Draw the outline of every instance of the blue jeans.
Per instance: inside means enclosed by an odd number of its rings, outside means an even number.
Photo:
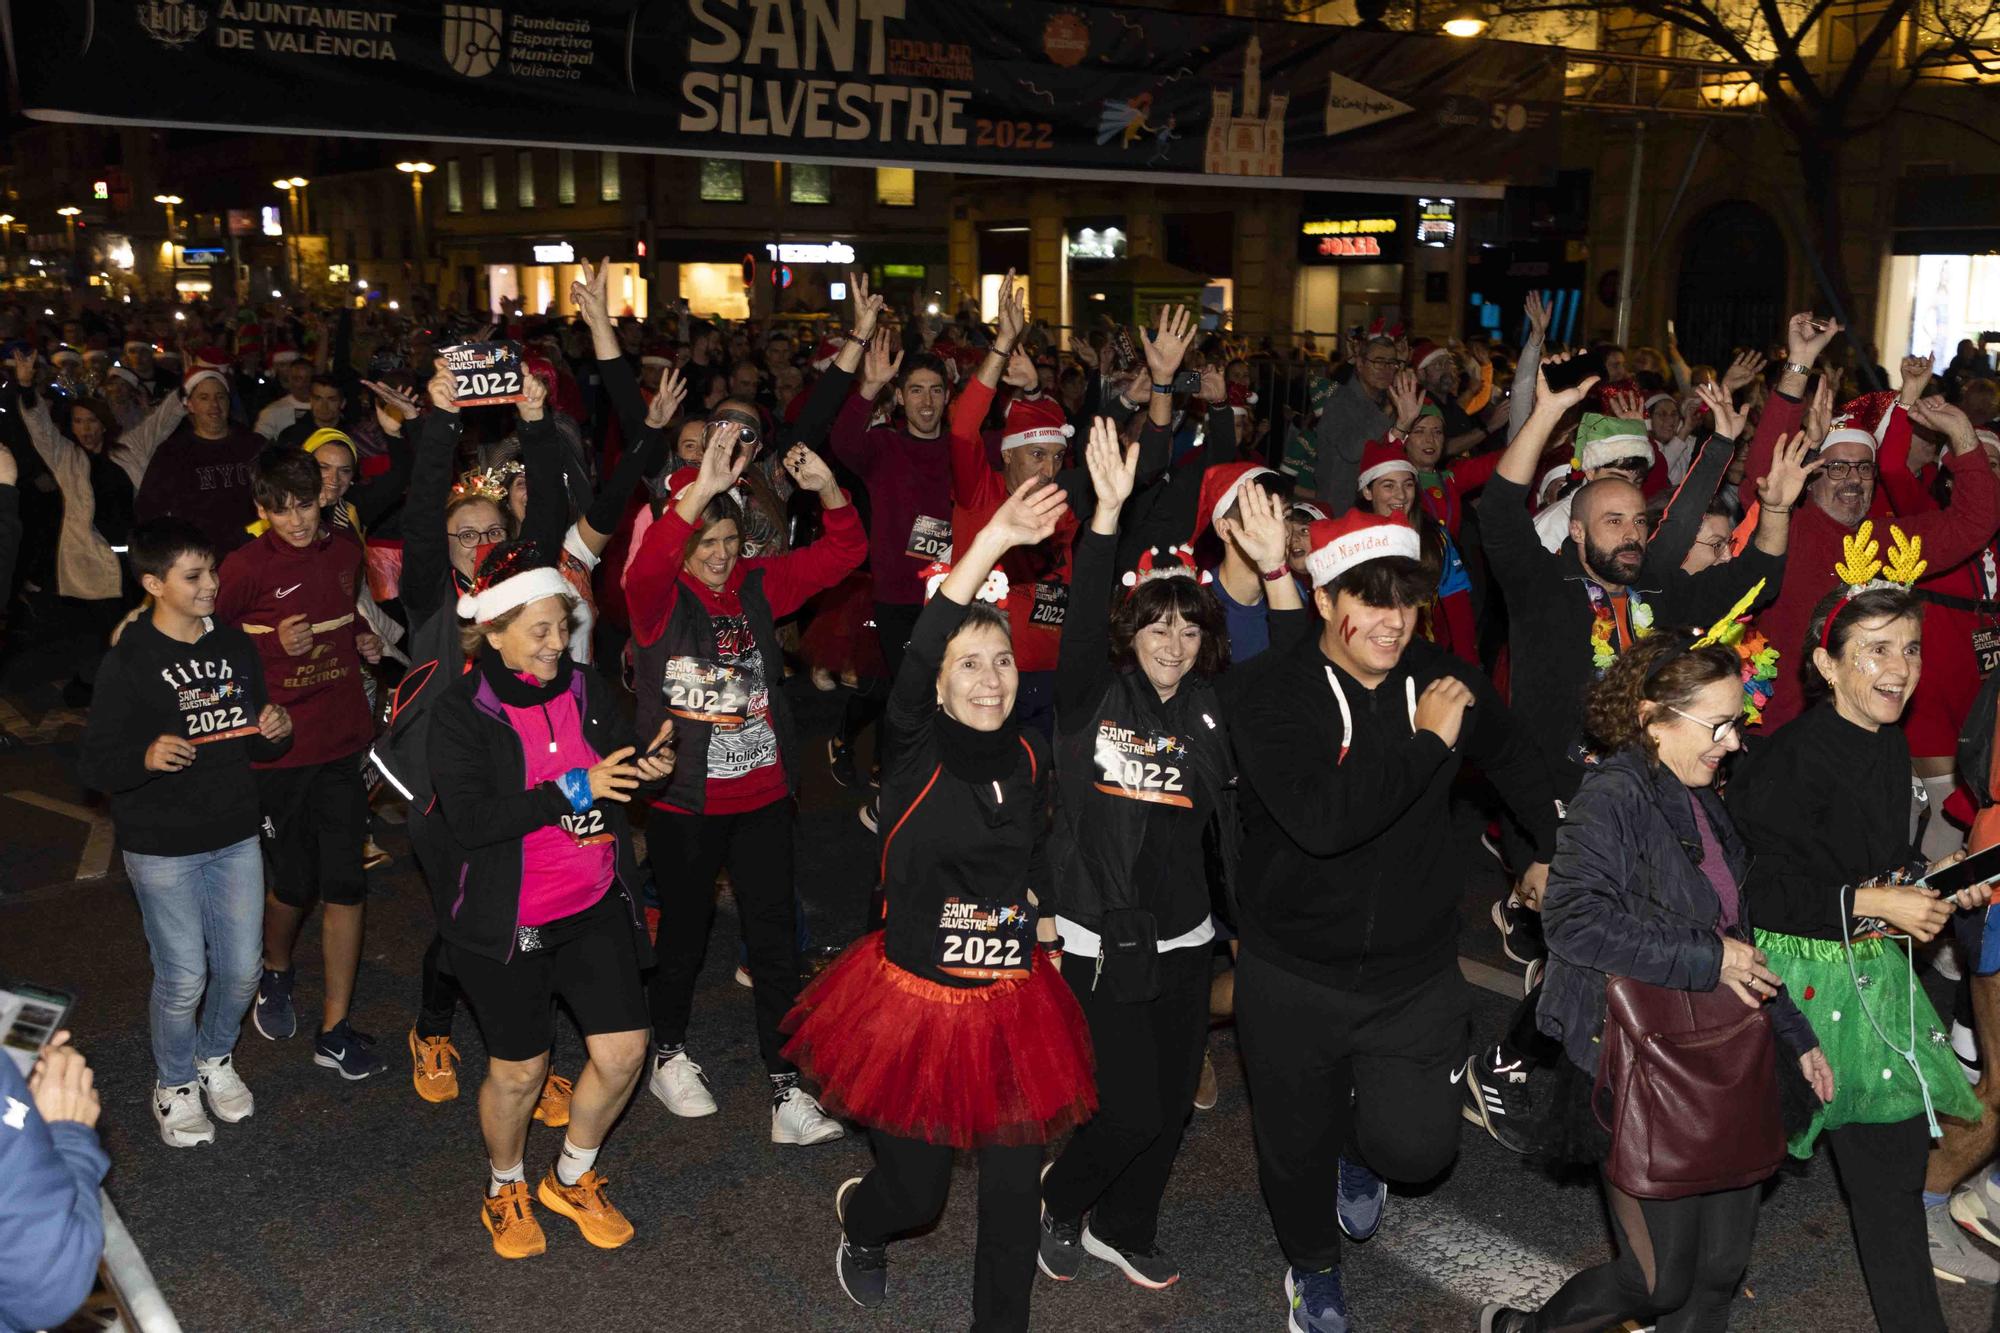
[[[261,969],[264,896],[263,862],[257,836],[215,851],[176,858],[124,852],[124,861],[141,911],[154,971],[150,1005],[151,1044],[160,1086],[179,1086],[195,1079],[195,1061],[225,1056],[233,1049],[243,1018],[256,994]]]

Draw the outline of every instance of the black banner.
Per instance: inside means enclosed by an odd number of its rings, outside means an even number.
[[[500,0],[485,4],[404,0],[39,0],[11,6],[11,52],[23,111],[35,117],[421,139],[551,144],[796,161],[856,161],[968,171],[1350,189],[1376,182],[1537,183],[1554,171],[1562,63],[1556,51],[1516,44],[1030,0]]]

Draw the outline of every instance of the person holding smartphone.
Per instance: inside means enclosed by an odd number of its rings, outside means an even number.
[[[55,1032],[25,1079],[10,1058],[0,1062],[0,1169],[0,1238],[4,1238],[7,1262],[0,1266],[0,1329],[37,1329],[61,1326],[91,1293],[105,1236],[98,1188],[110,1165],[95,1129],[101,1107],[91,1068],[71,1044],[68,1031]]]

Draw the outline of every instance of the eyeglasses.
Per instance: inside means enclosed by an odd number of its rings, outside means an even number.
[[[1374,356],[1362,357],[1362,362],[1378,369],[1400,369],[1408,364],[1405,359]]]
[[[1729,544],[1729,537],[1717,536],[1706,539],[1696,539],[1694,545],[1709,549],[1713,555],[1719,559],[1727,549]]]
[[[1741,719],[1735,716],[1720,723],[1712,724],[1672,706],[1666,706],[1668,711],[1699,726],[1710,729],[1712,742],[1719,744],[1739,730]]]
[[[1874,479],[1877,472],[1875,463],[1866,461],[1856,462],[1832,461],[1824,464],[1823,473],[1829,480],[1838,481],[1844,480],[1851,474],[1862,480]]]
[[[496,544],[506,539],[506,529],[500,525],[481,530],[468,528],[457,530],[450,534],[465,549],[475,549],[482,544]]]

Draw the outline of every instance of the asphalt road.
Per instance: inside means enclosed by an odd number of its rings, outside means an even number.
[[[891,1247],[891,1300],[875,1313],[853,1307],[833,1278],[833,1189],[869,1164],[861,1137],[809,1149],[772,1146],[747,992],[732,983],[734,914],[725,895],[689,1041],[712,1079],[722,1113],[705,1121],[677,1121],[641,1091],[609,1141],[600,1164],[639,1235],[623,1251],[596,1252],[553,1216],[547,1255],[514,1265],[497,1260],[477,1216],[485,1169],[472,1094],[485,1061],[475,1023],[462,1015],[457,1030],[466,1095],[437,1107],[414,1096],[403,1051],[430,921],[425,894],[394,822],[381,835],[398,859],[371,879],[369,932],[354,1018],[390,1055],[389,1073],[353,1086],[312,1065],[307,1039],[268,1043],[247,1026],[236,1055],[258,1111],[206,1149],[171,1151],[159,1141],[148,1109],[147,960],[139,918],[96,802],[72,778],[77,718],[56,705],[57,664],[13,660],[0,687],[0,728],[17,742],[0,757],[0,972],[76,991],[76,1037],[98,1073],[113,1197],[187,1330],[451,1330],[545,1325],[611,1330],[949,1330],[969,1327],[974,1182],[964,1167],[935,1231]],[[1472,1330],[1484,1298],[1540,1299],[1572,1271],[1605,1258],[1610,1243],[1596,1192],[1588,1183],[1551,1181],[1468,1125],[1455,1168],[1423,1192],[1396,1194],[1379,1238],[1349,1251],[1346,1281],[1356,1330]],[[1231,1030],[1213,1034],[1221,1104],[1194,1117],[1168,1194],[1160,1241],[1181,1262],[1182,1282],[1164,1293],[1143,1292],[1093,1260],[1069,1287],[1037,1281],[1035,1327],[1096,1332],[1244,1329],[1278,1333],[1283,1264],[1257,1191],[1248,1113]],[[1834,1173],[1823,1155],[1772,1184],[1734,1328],[1779,1333],[1873,1329]],[[807,775],[799,833],[799,879],[817,942],[841,944],[859,932],[871,876],[870,839],[853,817],[860,797],[835,787],[817,763]],[[1500,885],[1494,866],[1474,850],[1461,916],[1461,952],[1490,986],[1514,984],[1486,912]],[[1994,1293],[1946,1286],[1944,1304],[1955,1331],[1995,1327]],[[1505,1024],[1513,998],[1476,989],[1475,1034],[1489,1040]],[[316,934],[300,950],[302,1012],[318,994]],[[835,701],[803,691],[803,718],[816,737],[831,725]],[[538,1173],[560,1145],[557,1131],[534,1129],[527,1164]],[[555,1065],[574,1073],[581,1044],[564,1028]],[[1452,834],[1473,844],[1478,824],[1469,811]]]

